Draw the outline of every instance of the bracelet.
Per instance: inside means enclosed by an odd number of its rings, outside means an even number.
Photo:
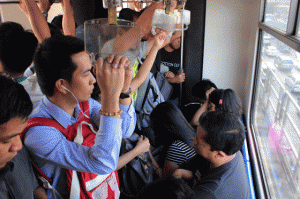
[[[110,113],[104,112],[100,110],[99,109],[99,113],[100,115],[109,116],[117,116],[122,114],[123,110],[121,108],[118,112],[114,112]]]

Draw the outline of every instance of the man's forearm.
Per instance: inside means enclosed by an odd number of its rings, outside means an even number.
[[[148,75],[151,70],[152,67],[156,57],[157,53],[159,49],[160,48],[156,48],[158,47],[153,46],[149,54],[146,59],[143,63],[137,74],[134,79],[133,79],[131,84],[132,92],[133,92],[144,82]]]
[[[41,11],[39,9],[35,1],[31,0],[25,0],[22,2],[24,2],[27,8],[28,12],[28,17],[32,27],[32,29],[40,44],[41,43],[44,42],[43,41],[51,36],[50,30],[46,20],[43,15]]]
[[[70,2],[70,0],[63,0],[62,5],[63,11],[64,11],[62,24],[63,32],[64,30],[64,35],[68,35],[75,36],[75,22],[73,13],[72,8]]]

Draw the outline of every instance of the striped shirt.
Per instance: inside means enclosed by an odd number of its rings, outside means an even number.
[[[183,141],[178,140],[174,142],[173,142],[169,148],[167,152],[166,160],[176,163],[176,164],[180,165],[186,162],[196,155],[196,152],[194,148],[192,147],[191,147],[184,142]]]

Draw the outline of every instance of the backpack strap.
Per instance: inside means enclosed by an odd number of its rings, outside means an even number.
[[[149,80],[146,91],[144,97],[141,108],[141,110],[143,110],[145,103],[146,100],[149,92],[150,91],[151,83],[150,81],[152,80]]]
[[[24,143],[24,137],[26,133],[28,130],[29,129],[36,126],[48,126],[56,128],[63,133],[66,129],[61,126],[58,122],[52,119],[40,117],[37,117],[29,119],[27,123],[28,123],[27,127],[25,128],[21,135],[21,139]],[[39,177],[43,177],[44,178],[51,184],[52,184],[52,180],[46,175],[45,175],[33,160],[31,158],[31,162],[33,166],[35,169],[36,173]]]
[[[65,133],[63,133],[66,129],[55,120],[53,119],[41,117],[35,117],[28,120],[28,125],[24,131],[26,132],[28,129],[36,126],[44,126],[53,127],[55,128],[64,134]]]

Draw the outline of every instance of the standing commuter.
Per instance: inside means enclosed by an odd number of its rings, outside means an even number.
[[[92,67],[89,56],[84,50],[83,41],[74,37],[66,36],[54,36],[44,41],[37,52],[34,62],[40,87],[45,96],[41,104],[30,117],[28,130],[25,135],[25,144],[30,152],[33,160],[45,175],[52,181],[52,185],[62,198],[67,198],[74,193],[78,198],[84,194],[91,198],[119,198],[118,176],[116,171],[122,138],[131,136],[135,127],[135,111],[132,105],[130,96],[120,99],[120,94],[128,91],[132,79],[125,77],[125,69],[129,64],[127,58],[113,55],[107,57],[104,61],[100,58],[96,65],[96,74],[97,82],[101,90],[101,104],[90,98],[94,87],[95,79],[91,73]],[[83,176],[91,173],[96,176],[88,177],[75,182],[78,173]],[[54,198],[50,189],[47,193],[49,198]],[[90,141],[85,142],[88,138]]]
[[[173,86],[173,90],[172,95],[171,95],[169,100],[173,101],[177,106],[178,104],[178,100],[180,93],[180,91],[179,84],[184,82],[185,80],[185,74],[184,72],[180,70],[181,60],[181,51],[180,47],[181,43],[181,37],[177,37],[176,39],[167,45],[162,49],[159,52],[160,56],[160,60],[156,60],[160,62],[159,67],[160,65],[160,72],[164,73],[166,80]]]
[[[29,80],[24,74],[27,68],[29,68],[32,63],[34,54],[37,46],[38,45],[38,41],[34,34],[25,30],[20,24],[13,22],[5,22],[0,25],[0,71],[5,73],[16,79],[18,83],[22,84],[27,92],[28,92],[33,103],[33,108],[37,107],[41,100],[43,95],[39,87],[35,76],[29,77]]]
[[[10,77],[0,74],[0,111],[1,109],[0,118],[0,199],[10,199],[14,198],[23,199],[30,199],[37,198],[43,199],[47,198],[46,194],[43,188],[38,186],[37,180],[32,169],[28,153],[25,147],[22,146],[22,142],[19,136],[27,125],[27,119],[32,110],[32,102],[23,87]]]

